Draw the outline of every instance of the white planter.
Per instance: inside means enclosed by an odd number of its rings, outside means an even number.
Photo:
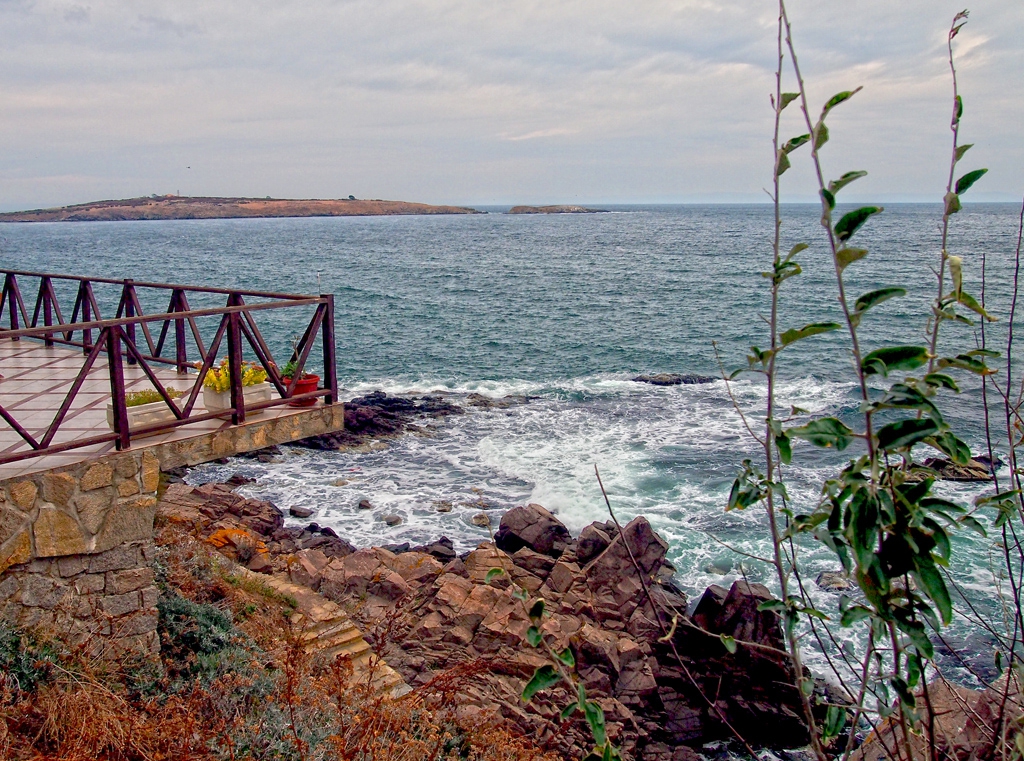
[[[230,391],[220,392],[203,387],[203,400],[205,408],[211,412],[232,410]],[[244,405],[248,407],[253,404],[271,400],[271,385],[268,381],[251,386],[243,387]],[[255,410],[253,414],[261,412],[263,410]]]
[[[138,428],[176,419],[173,412],[164,401],[160,400],[156,402],[127,407],[127,416],[130,432]],[[112,401],[106,404],[106,418],[110,429],[114,430],[114,409]],[[180,409],[188,397],[181,397],[174,400]]]

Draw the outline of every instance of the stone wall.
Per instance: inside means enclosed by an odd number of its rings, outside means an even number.
[[[0,616],[22,627],[43,626],[77,641],[87,637],[97,654],[113,655],[128,650],[143,654],[155,652],[158,647],[156,631],[156,591],[150,566],[153,550],[153,525],[161,463],[150,450],[121,453],[58,470],[51,470],[0,482]]]
[[[98,654],[117,655],[129,651],[145,655],[158,651],[156,603],[157,594],[150,565],[153,552],[153,526],[161,469],[168,470],[344,429],[344,404],[334,404],[265,419],[255,416],[245,424],[94,459],[74,465],[0,481],[0,616],[23,627],[43,626],[74,640],[88,640]]]
[[[66,637],[73,644],[84,643],[92,656],[103,658],[118,658],[126,654],[155,655],[159,650],[157,603],[158,592],[154,584],[154,574],[149,565],[153,558],[154,546],[150,540],[125,544],[96,554],[81,554],[58,558],[40,558],[13,568],[0,581],[0,609],[5,617],[22,628],[39,628]]]

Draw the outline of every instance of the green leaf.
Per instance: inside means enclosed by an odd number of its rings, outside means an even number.
[[[940,368],[953,367],[966,370],[979,375],[990,375],[996,372],[990,368],[982,361],[976,359],[966,354],[961,354],[954,358],[945,357],[940,359],[938,364]]]
[[[847,713],[845,709],[839,706],[831,705],[827,709],[823,735],[822,740],[826,741],[839,735],[846,723],[847,719]]]
[[[607,743],[604,712],[600,705],[594,701],[587,701],[584,706],[584,711],[586,719],[589,725],[596,745],[604,747]]]
[[[832,194],[838,193],[844,187],[854,181],[867,175],[867,171],[852,171],[845,173],[838,179],[829,182],[828,189]]]
[[[959,122],[962,117],[963,113],[963,101],[961,96],[957,95],[955,98],[955,116],[953,120],[954,124]]]
[[[538,668],[524,689],[521,697],[524,702],[529,702],[537,692],[551,687],[561,681],[561,676],[552,665],[545,665]]]
[[[852,430],[836,418],[829,417],[815,420],[803,426],[791,428],[787,431],[788,435],[804,439],[817,446],[827,448],[834,447],[841,452],[854,440],[854,434]]]
[[[860,621],[871,617],[872,613],[867,607],[856,605],[848,608],[841,613],[840,624],[843,627],[850,627]]]
[[[780,149],[777,160],[776,171],[776,177],[780,176],[791,167],[791,163],[786,153]]]
[[[944,624],[948,625],[952,619],[952,604],[948,589],[943,578],[931,560],[923,560],[919,558],[917,564],[917,570],[915,575],[920,586],[937,606]]]
[[[888,424],[879,429],[877,435],[879,447],[884,450],[890,451],[908,447],[938,433],[939,427],[935,421],[928,418],[921,419],[907,419]]]
[[[534,621],[543,617],[545,606],[545,601],[542,599],[538,599],[529,610],[529,617]]]
[[[846,101],[862,89],[861,86],[852,91],[845,91],[838,93],[830,98],[826,103],[822,110],[821,119],[824,119],[827,114],[836,106]]]
[[[787,434],[783,433],[775,436],[775,441],[779,454],[781,460],[783,464],[790,464],[792,457],[792,450],[791,441]]]
[[[806,143],[810,140],[810,134],[804,134],[791,139],[785,143],[781,150],[786,154],[790,153]]]
[[[835,233],[840,241],[845,241],[851,238],[855,233],[870,217],[883,211],[885,207],[867,206],[849,212],[843,216],[835,226]]]
[[[542,635],[537,626],[531,626],[527,631],[526,636],[526,640],[531,647],[538,647],[542,641]]]
[[[989,349],[978,348],[976,349],[969,350],[966,354],[973,357],[978,356],[992,358],[998,358],[1002,356],[1000,352]]]
[[[888,287],[869,292],[858,298],[855,304],[855,310],[860,313],[866,312],[870,308],[891,298],[905,296],[907,291],[903,288],[897,287]]]
[[[881,373],[885,375],[894,370],[913,370],[927,363],[929,356],[927,348],[918,346],[898,346],[894,347],[885,347],[871,352],[862,359],[862,368],[866,374],[873,374],[879,371],[878,366],[880,362],[882,368]]]
[[[939,373],[928,373],[923,378],[924,382],[935,387],[944,387],[958,393],[960,390],[954,379],[950,375]]]
[[[971,516],[965,515],[958,518],[958,523],[974,531],[983,537],[987,537],[987,532],[983,525],[977,520]]]
[[[978,314],[988,321],[993,322],[998,319],[991,315],[979,304],[975,298],[965,291],[959,290],[957,294],[957,301],[965,307]]]
[[[829,131],[827,127],[824,123],[819,121],[819,122],[815,127],[813,132],[814,140],[814,145],[815,151],[819,149],[829,140]]]
[[[575,668],[575,659],[571,649],[566,647],[563,651],[556,653],[556,658],[569,668]]]
[[[798,98],[799,98],[799,93],[787,92],[781,94],[780,107],[780,111],[788,106],[792,102]]]
[[[489,584],[495,579],[503,575],[505,571],[501,568],[491,568],[487,573],[485,579],[485,583]]]
[[[865,257],[868,253],[867,249],[857,248],[849,248],[845,247],[840,249],[836,252],[836,258],[840,270],[844,270],[850,264],[860,259]]]
[[[821,189],[820,194],[827,204],[830,210],[834,209],[836,202],[834,194],[829,190],[825,189]]]
[[[956,195],[961,195],[965,192],[980,178],[987,173],[988,169],[977,169],[969,172],[959,178],[956,183],[955,189]]]
[[[781,344],[785,346],[808,337],[836,330],[840,328],[840,324],[833,322],[825,323],[811,323],[799,328],[794,328],[783,332],[780,336]]]
[[[958,195],[951,191],[944,196],[945,215],[951,215],[961,211],[962,206]]]
[[[760,603],[757,607],[757,611],[762,612],[769,611],[777,613],[781,615],[786,609],[785,603],[780,600],[773,599]]]
[[[969,463],[971,459],[971,453],[968,445],[953,434],[952,432],[947,431],[926,440],[927,443],[942,452],[946,454],[955,462],[959,464],[965,465]]]
[[[720,638],[723,645],[729,653],[734,654],[737,650],[737,645],[734,637],[723,634],[721,634]]]
[[[579,703],[573,702],[565,707],[560,714],[560,718],[563,722],[569,719],[576,711],[580,709]]]
[[[798,243],[792,247],[787,256],[785,260],[787,262],[792,259],[793,256],[810,247],[807,243]]]
[[[961,146],[958,146],[955,152],[955,161],[959,162],[966,153],[974,144],[966,144]]]

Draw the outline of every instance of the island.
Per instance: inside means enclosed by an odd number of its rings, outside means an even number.
[[[301,199],[198,197],[165,195],[116,200],[108,200],[47,209],[0,213],[0,222],[106,221],[307,217],[405,215],[468,214],[486,213],[467,207],[432,205],[400,201],[344,199]]]
[[[533,206],[519,205],[511,208],[508,213],[511,214],[567,214],[590,213],[606,213],[607,210],[590,208],[574,205],[559,205]]]

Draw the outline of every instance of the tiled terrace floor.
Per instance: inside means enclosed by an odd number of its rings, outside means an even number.
[[[14,341],[0,337],[0,404],[38,441],[53,420],[84,363],[85,356],[79,351],[60,347],[45,347],[42,342],[26,339]],[[104,355],[100,354],[90,371],[53,441],[54,444],[91,437],[110,431],[106,418],[106,406],[110,399],[109,369]],[[112,452],[115,448],[112,441],[0,465],[0,480],[76,463]],[[231,425],[228,418],[196,422],[161,434],[132,439],[132,447],[136,448],[208,434]],[[31,447],[7,422],[0,418],[0,456],[31,451]],[[163,369],[153,368],[164,385],[190,392],[197,375],[178,375],[173,368]],[[125,385],[128,390],[150,389],[152,385],[140,367],[124,364]],[[283,406],[266,409],[259,416],[260,421],[285,415],[300,414],[300,410]],[[203,413],[201,393],[193,411]]]

